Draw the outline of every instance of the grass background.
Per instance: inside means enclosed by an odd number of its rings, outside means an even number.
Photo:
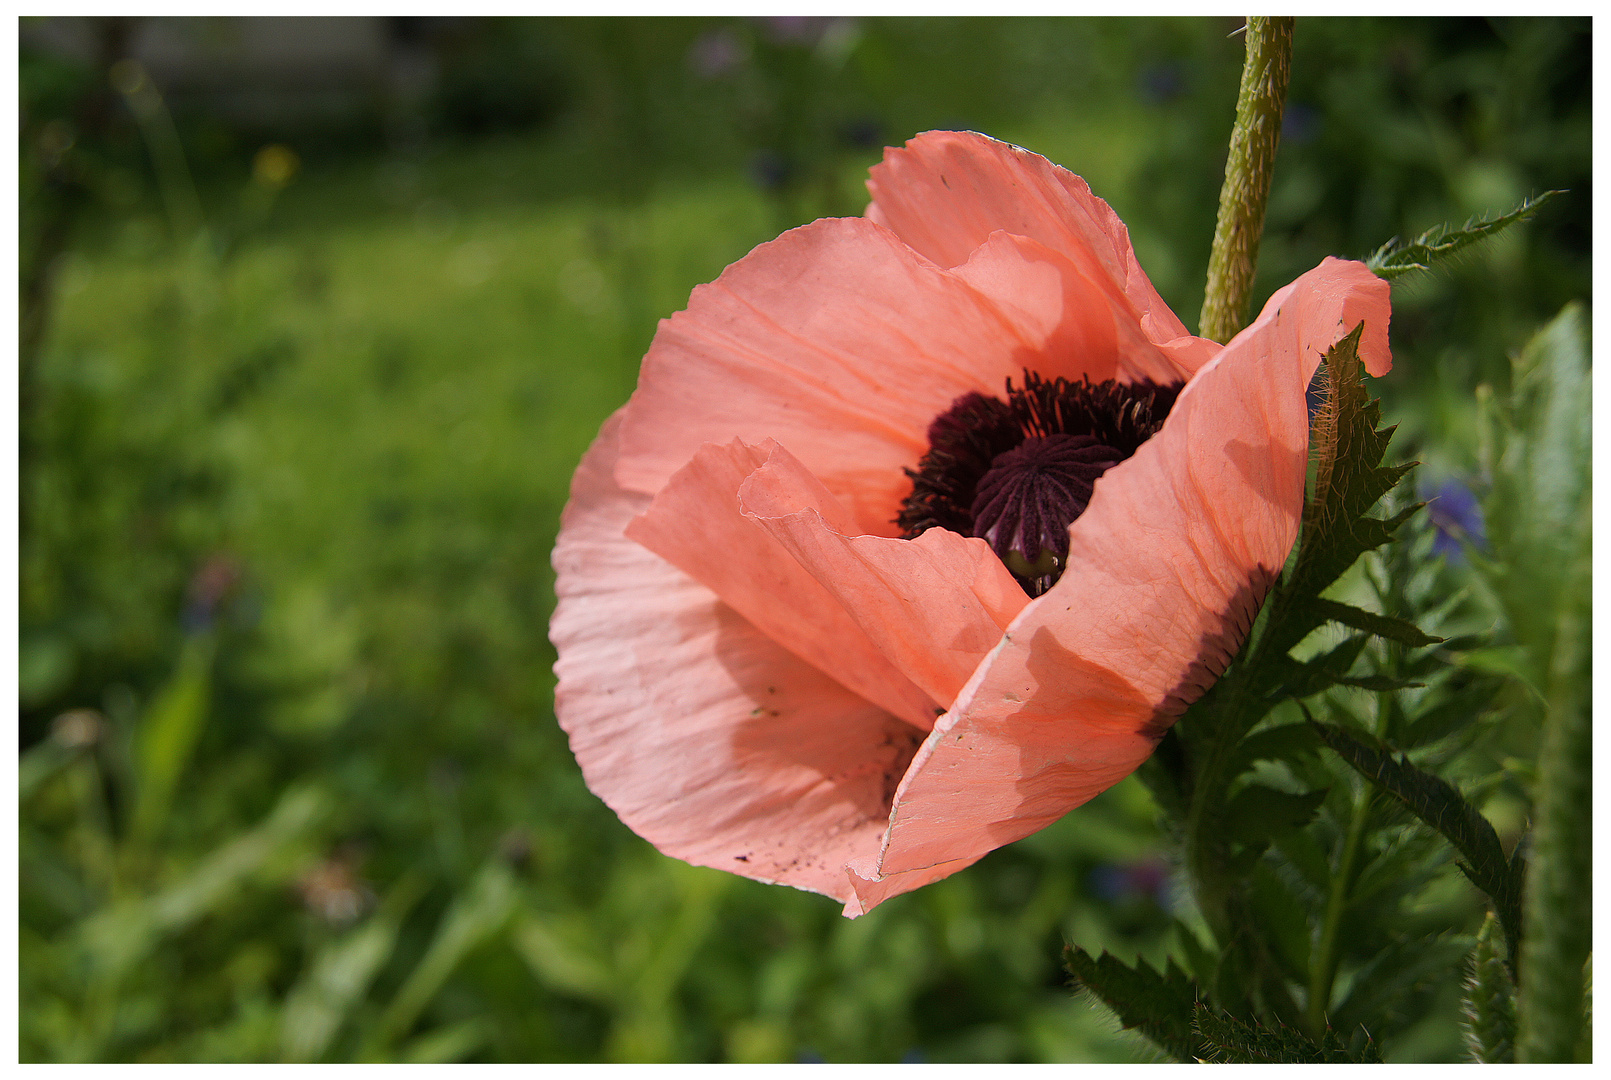
[[[858,213],[878,147],[933,127],[970,127],[1021,144],[1081,173],[1128,223],[1144,268],[1187,325],[1195,324],[1240,61],[1234,21],[931,20],[780,24],[757,20],[461,20],[448,27],[439,93],[403,119],[382,109],[322,127],[225,121],[202,100],[168,102],[200,213],[191,229],[125,96],[97,127],[82,119],[105,70],[26,46],[22,57],[23,271],[47,280],[47,329],[24,365],[20,646],[20,1035],[23,1060],[1149,1060],[1151,1051],[1065,989],[1060,945],[1162,958],[1180,907],[1146,791],[1129,780],[1075,815],[954,877],[847,922],[831,901],[680,864],[657,855],[586,791],[552,716],[550,551],[572,469],[601,421],[629,395],[656,321],[755,244],[816,215]],[[1509,208],[1529,193],[1569,188],[1537,217],[1448,270],[1394,289],[1394,375],[1376,388],[1425,475],[1477,483],[1474,387],[1507,382],[1509,354],[1567,301],[1589,295],[1588,21],[1521,20],[1301,20],[1256,301],[1329,254],[1362,257],[1390,237]],[[1432,1018],[1388,1049],[1402,1060],[1452,1059],[1459,1051],[1453,1012]],[[288,146],[299,165],[285,184],[264,171],[263,146]],[[713,39],[741,58],[721,74],[700,73]],[[52,122],[76,125],[67,167],[52,147]]]

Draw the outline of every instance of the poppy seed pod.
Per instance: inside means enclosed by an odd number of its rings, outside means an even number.
[[[1305,391],[1326,350],[1363,322],[1360,356],[1373,376],[1388,371],[1388,286],[1359,263],[1330,259],[1275,294],[1255,321],[1225,346],[1189,334],[1139,269],[1124,224],[1078,177],[1033,154],[973,133],[931,132],[887,152],[868,182],[874,198],[864,218],[817,220],[753,250],[661,324],[631,400],[608,420],[578,469],[555,551],[557,714],[591,790],[666,855],[836,897],[849,916],[953,872],[1050,823],[1133,772],[1183,710],[1223,672],[1248,632],[1298,533],[1309,433]]]

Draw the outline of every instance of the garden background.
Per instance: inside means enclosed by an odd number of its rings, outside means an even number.
[[[478,1060],[985,1061],[1152,1060],[1154,1051],[1067,987],[1062,944],[1162,960],[1188,912],[1145,788],[1132,778],[1048,830],[852,922],[829,900],[661,858],[587,791],[552,716],[550,552],[572,469],[604,417],[625,400],[657,321],[754,245],[816,216],[860,213],[879,148],[932,128],[971,128],[1026,146],[1083,175],[1128,223],[1141,263],[1173,310],[1195,326],[1243,52],[1236,20],[679,19],[23,19],[21,29],[20,1040],[23,1060]],[[1382,242],[1566,188],[1536,216],[1452,266],[1394,287],[1394,374],[1373,386],[1434,510],[1450,593],[1477,586],[1455,534],[1482,545],[1479,385],[1508,391],[1511,359],[1540,325],[1590,293],[1590,33],[1588,20],[1345,20],[1301,19],[1254,304],[1328,254],[1363,258]],[[1486,812],[1509,845],[1523,832],[1536,727],[1521,715],[1478,749]],[[1458,1058],[1457,982],[1443,969],[1413,987],[1389,1060]],[[1475,930],[1482,902],[1449,868],[1454,906]]]

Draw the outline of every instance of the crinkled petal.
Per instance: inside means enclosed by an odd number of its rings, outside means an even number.
[[[911,138],[903,148],[886,148],[883,161],[872,168],[868,186],[873,198],[866,216],[890,228],[908,244],[941,266],[959,266],[998,229],[1032,239],[1073,258],[1087,253],[1127,297],[1142,328],[1153,342],[1160,344],[1189,336],[1183,324],[1160,298],[1136,260],[1125,225],[1106,202],[1094,196],[1083,179],[1031,152],[973,132],[933,131]],[[1200,345],[1183,355],[1182,361],[1198,360],[1205,350]]]
[[[705,445],[673,476],[645,511],[626,528],[627,536],[692,577],[777,643],[858,695],[928,731],[941,709],[879,649],[830,590],[796,560],[766,527],[740,512],[739,488],[752,473],[766,464],[777,444],[754,447],[735,439],[724,445]],[[843,510],[819,484],[816,501],[840,527],[849,525]]]
[[[1222,672],[1245,637],[1297,534],[1308,449],[1307,387],[1324,351],[1364,320],[1361,355],[1372,374],[1384,374],[1391,362],[1387,348],[1388,286],[1359,264],[1330,259],[1272,298],[1258,318],[1188,384],[1159,433],[1098,481],[1088,509],[1071,527],[1069,565],[1057,585],[1023,612],[927,739],[900,788],[878,871],[898,874],[976,856],[1042,828],[1135,770],[1175,718]]]
[[[743,513],[760,525],[839,602],[860,629],[902,673],[937,702],[949,705],[1014,617],[1028,604],[1028,597],[984,541],[935,528],[912,541],[848,533],[835,520],[837,508],[827,503],[832,497],[787,450],[772,443],[770,457],[744,481],[738,496]]]
[[[754,446],[771,437],[787,447],[841,501],[863,534],[895,536],[893,521],[911,487],[902,469],[915,465],[926,450],[929,422],[969,390],[997,396],[1026,366],[1048,377],[1080,375],[1089,366],[1113,368],[1117,338],[1109,310],[1067,304],[1067,293],[1044,287],[1050,271],[1009,244],[996,244],[957,274],[937,267],[879,225],[855,218],[818,220],[764,244],[727,269],[716,282],[695,288],[688,309],[663,322],[647,356],[623,425],[618,480],[626,489],[654,495],[706,443],[725,443],[736,437]],[[1028,298],[1004,308],[969,283],[988,277],[995,297],[1013,296],[1015,275],[1025,277],[1022,293],[1054,306],[1043,313]],[[1051,346],[1062,340],[1095,342],[1105,356],[1088,359]]]
[[[613,480],[619,413],[606,424],[576,473],[554,556],[558,602],[550,633],[559,654],[556,711],[589,786],[631,828],[670,857],[825,894],[846,903],[846,914],[859,914],[864,905],[844,868],[876,857],[892,794],[922,733],[850,692],[783,649],[687,575],[622,535],[625,524],[647,507],[648,497],[621,490]]]
[[[1035,239],[997,231],[953,272],[1009,314],[1022,331],[1043,342],[1038,355],[1025,357],[1022,366],[1045,376],[1083,376],[1093,383],[1115,378],[1123,382],[1146,380],[1166,384],[1187,380],[1202,363],[1184,346],[1206,339],[1180,338],[1181,348],[1167,352],[1145,336],[1123,292],[1088,258],[1084,267]],[[1051,357],[1062,361],[1055,369],[1045,361]]]
[[[843,914],[852,918],[866,913],[885,900],[931,883],[967,868],[983,857],[980,855],[910,871],[878,875],[874,869],[877,862],[876,854],[853,861],[846,870],[849,882],[856,895],[854,900],[846,902]]]

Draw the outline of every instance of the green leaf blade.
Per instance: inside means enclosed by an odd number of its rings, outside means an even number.
[[[1498,234],[1516,223],[1530,219],[1538,210],[1555,196],[1566,192],[1556,189],[1525,200],[1513,210],[1496,218],[1472,218],[1462,226],[1441,225],[1428,230],[1406,243],[1391,239],[1365,260],[1367,267],[1384,279],[1392,281],[1412,272],[1430,269],[1433,265]]]
[[[1132,968],[1105,951],[1100,958],[1094,958],[1077,946],[1069,946],[1065,952],[1066,968],[1078,986],[1104,1003],[1118,1016],[1124,1028],[1137,1030],[1180,1061],[1188,1062],[1200,1059],[1203,1050],[1193,1029],[1193,1012],[1198,996],[1196,984],[1172,962],[1162,975],[1142,959]]]
[[[1378,787],[1395,797],[1423,822],[1445,837],[1466,860],[1464,869],[1470,879],[1491,898],[1513,948],[1520,939],[1522,866],[1506,855],[1491,824],[1451,784],[1403,760],[1367,745],[1341,727],[1311,721],[1321,739],[1339,756]]]

